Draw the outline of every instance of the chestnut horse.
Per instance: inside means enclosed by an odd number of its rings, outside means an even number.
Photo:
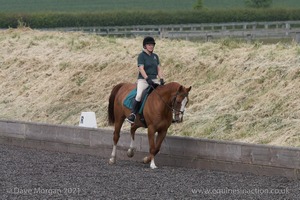
[[[150,155],[144,158],[144,163],[150,163],[150,167],[153,169],[157,168],[154,161],[154,157],[159,151],[162,143],[167,133],[167,131],[172,122],[182,122],[185,107],[188,101],[188,95],[191,87],[187,88],[176,82],[172,82],[165,85],[156,87],[149,95],[144,106],[143,115],[148,128],[148,136],[150,151]],[[123,105],[124,100],[129,93],[136,87],[136,84],[124,83],[120,83],[113,88],[109,98],[108,113],[109,126],[114,124],[113,143],[114,141],[111,157],[109,161],[110,165],[116,163],[116,151],[117,145],[120,135],[120,131],[125,118],[130,114],[130,110]],[[130,134],[131,132],[131,143],[127,153],[128,157],[132,157],[134,154],[134,138],[136,130],[140,127],[144,127],[144,123],[140,121],[141,116],[137,115],[135,123],[131,125]],[[157,131],[156,142],[155,141],[155,134]]]

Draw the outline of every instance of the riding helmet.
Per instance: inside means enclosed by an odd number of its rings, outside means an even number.
[[[147,44],[151,44],[155,45],[156,44],[154,38],[149,36],[148,36],[144,38],[143,42],[143,46],[145,46]]]

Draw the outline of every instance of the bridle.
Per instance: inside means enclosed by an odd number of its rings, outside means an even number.
[[[154,89],[153,90],[159,97],[168,108],[172,110],[173,118],[174,119],[171,121],[176,122],[176,120],[173,120],[176,119],[176,116],[180,115],[181,113],[183,117],[185,111],[183,109],[183,111],[176,109],[175,105],[176,103],[177,96],[179,95],[179,91],[177,91],[175,95],[172,99],[172,103],[171,106],[163,99],[159,93],[157,93],[156,89],[152,86],[150,86]],[[187,98],[188,96],[186,93],[184,97]],[[188,99],[186,103],[187,105],[188,101]]]
[[[171,107],[173,115],[173,122],[177,122],[176,119],[176,117],[180,115],[181,113],[182,117],[183,117],[185,110],[181,111],[181,109],[179,109],[179,110],[175,108],[176,101],[178,94],[179,96],[179,91],[177,91],[175,96],[173,98],[172,103],[172,107]],[[185,103],[186,106],[188,102],[188,98],[187,97],[189,96],[186,94],[182,97],[187,98],[187,99],[186,105]]]

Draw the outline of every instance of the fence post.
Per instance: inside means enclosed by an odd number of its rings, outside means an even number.
[[[295,35],[295,40],[299,45],[300,43],[300,32],[296,32]]]
[[[246,34],[246,40],[247,42],[251,42],[252,40],[252,36],[253,38],[252,34],[248,33],[250,34]]]
[[[208,35],[207,33],[206,37],[206,41],[209,42],[211,41],[213,37],[211,36],[213,35]]]
[[[161,27],[159,27],[158,34],[160,39],[164,38],[163,37],[163,30],[165,30]]]

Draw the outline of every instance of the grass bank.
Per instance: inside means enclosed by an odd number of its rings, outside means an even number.
[[[186,86],[192,86],[189,105],[186,112],[184,123],[171,126],[169,134],[177,135],[265,144],[272,144],[290,146],[300,146],[300,95],[298,91],[300,87],[300,49],[299,45],[292,43],[263,44],[258,42],[252,43],[238,42],[226,39],[218,42],[212,42],[202,43],[179,40],[157,39],[156,53],[160,55],[161,60],[167,82],[177,81]],[[110,38],[78,33],[44,32],[25,28],[1,30],[0,39],[0,118],[61,124],[78,125],[80,113],[84,111],[96,111],[98,126],[107,128],[107,113],[108,97],[113,86],[120,82],[134,82],[137,76],[136,59],[141,49],[142,38]],[[128,130],[129,126],[125,123],[124,128]]]

